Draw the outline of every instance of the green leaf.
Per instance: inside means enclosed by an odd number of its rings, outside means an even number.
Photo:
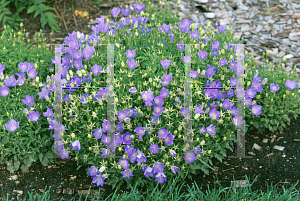
[[[48,166],[49,162],[49,159],[45,157],[42,158],[44,159],[40,161],[43,166]]]
[[[39,9],[38,5],[32,5],[32,6],[28,8],[27,13],[28,14],[34,11]]]
[[[222,149],[220,151],[223,156],[226,157],[227,156],[225,151]]]
[[[209,175],[209,171],[204,164],[201,166],[200,165],[200,169],[207,175]]]
[[[298,115],[296,114],[294,114],[294,119],[297,119]],[[1,21],[1,20],[0,19],[0,21]]]
[[[24,6],[19,6],[21,7],[17,7],[16,11],[14,15],[20,16],[19,15],[19,14],[22,10],[23,12],[23,9],[27,7]]]
[[[36,16],[40,14],[40,9],[37,9],[34,15],[34,18],[38,17]],[[44,17],[44,16],[43,15],[43,17]]]
[[[218,154],[214,154],[214,155],[222,164],[222,157]]]
[[[44,26],[47,24],[48,20],[46,17],[45,19],[43,15],[43,23],[41,18],[40,22],[41,20],[41,24],[44,23]]]
[[[16,156],[14,156],[14,169],[17,170],[19,169],[20,165],[20,163]]]
[[[43,154],[41,152],[39,155],[39,160],[42,161],[43,159]]]
[[[256,127],[254,128],[259,128],[259,123],[258,122],[254,122],[254,124],[252,124]]]
[[[84,165],[78,165],[77,170],[81,169],[79,168],[83,166]]]
[[[4,2],[6,1],[3,1],[0,3],[2,8],[5,8],[10,2],[11,1]]]
[[[27,172],[30,166],[31,165],[27,166],[25,165],[23,164],[22,163],[21,169],[23,173]]]
[[[54,8],[44,5],[46,4],[41,4],[42,11],[43,13],[48,10],[54,10]]]
[[[4,16],[3,19],[3,23],[1,24],[5,25],[6,20],[8,19],[8,21],[11,21],[11,17]]]
[[[269,130],[272,131],[272,129],[271,125],[268,125]]]
[[[13,164],[12,159],[8,161],[7,164],[7,169],[12,175],[15,171]]]
[[[4,14],[11,14],[11,12],[7,9],[3,9],[5,10],[1,13]]]

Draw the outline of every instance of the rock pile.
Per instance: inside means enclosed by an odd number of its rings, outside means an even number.
[[[215,0],[211,1],[205,0],[192,0],[188,1],[182,0],[179,6],[179,13],[178,16],[191,20],[199,28],[207,25],[209,21],[211,24],[211,29],[215,29],[221,25],[232,26],[231,30],[234,34],[234,38],[239,38],[243,37],[245,43],[245,48],[257,61],[257,65],[261,67],[266,67],[262,61],[262,52],[269,52],[268,60],[273,61],[275,65],[279,62],[283,63],[281,58],[286,57],[286,62],[282,65],[287,72],[291,72],[296,65],[296,73],[300,76],[300,7],[299,0],[281,0],[277,1],[259,0],[243,0]],[[171,2],[174,8],[178,7],[176,3]]]

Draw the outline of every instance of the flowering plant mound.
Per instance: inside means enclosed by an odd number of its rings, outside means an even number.
[[[277,71],[273,66],[268,70],[254,68],[249,72],[250,69],[246,69],[245,83],[248,85],[245,89],[245,130],[247,133],[248,127],[252,126],[256,128],[261,132],[263,132],[267,129],[273,132],[280,131],[281,133],[286,126],[286,124],[289,125],[291,118],[297,118],[300,113],[300,101],[298,85],[299,81],[297,75],[290,77],[288,73],[280,71],[280,64],[277,64]],[[259,116],[251,114],[256,110]],[[293,75],[296,67],[290,74]],[[282,59],[285,63],[285,58]],[[265,54],[268,56],[269,53]]]
[[[7,163],[7,169],[12,173],[20,168],[24,172],[26,172],[32,163],[38,160],[44,165],[48,165],[49,159],[44,156],[53,156],[53,152],[50,148],[52,147],[54,142],[49,133],[49,122],[53,117],[53,113],[51,101],[49,97],[49,89],[43,89],[41,93],[38,85],[39,79],[33,63],[25,63],[19,63],[19,70],[22,72],[14,72],[18,77],[17,81],[14,75],[9,76],[7,75],[1,84],[0,93],[0,109],[2,112],[0,119],[0,138],[1,156],[0,161]],[[5,64],[0,65],[0,74],[2,75],[2,79],[4,78]],[[40,87],[47,85],[40,83]],[[41,118],[43,114],[45,118]],[[53,87],[53,82],[51,87]]]
[[[155,20],[155,16],[149,8],[144,15],[145,4],[136,4],[133,9],[141,15],[138,17],[128,17],[130,8],[120,9],[114,8],[110,11],[115,19],[122,12],[125,17],[118,22],[106,20],[106,24],[103,16],[95,20],[100,24],[92,27],[94,33],[88,36],[74,32],[67,37],[65,43],[68,47],[62,46],[63,57],[61,72],[63,97],[62,108],[63,120],[60,126],[53,117],[50,106],[44,110],[44,117],[49,119],[49,130],[56,128],[61,131],[51,136],[55,141],[53,146],[64,160],[73,155],[78,162],[90,165],[87,173],[95,184],[103,186],[105,180],[118,187],[125,181],[132,186],[136,183],[140,186],[151,185],[155,182],[163,183],[175,176],[182,178],[188,173],[194,174],[200,170],[208,174],[212,164],[211,158],[215,157],[221,161],[226,156],[226,149],[232,150],[236,137],[236,128],[243,124],[236,105],[236,101],[245,97],[248,101],[245,116],[253,125],[261,120],[255,117],[264,114],[265,103],[261,101],[256,93],[262,92],[261,77],[257,74],[246,73],[245,82],[251,86],[243,95],[236,90],[238,83],[237,77],[253,63],[247,56],[247,52],[242,56],[245,60],[245,67],[238,64],[236,56],[239,40],[235,40],[225,26],[219,26],[217,30],[209,31],[210,25],[207,26],[207,33],[201,28],[197,29],[188,19],[180,20],[172,24],[166,13],[164,17],[165,21]],[[187,72],[185,64],[187,60],[193,64],[187,74],[194,81],[191,85],[192,105],[187,108],[184,101],[187,94],[185,79]],[[43,99],[54,95],[54,79],[52,75],[44,84],[39,98]],[[25,130],[26,125],[22,125],[23,121],[10,118],[5,125],[4,134],[6,136],[20,127]],[[105,68],[111,53],[105,44],[116,44],[114,50],[114,66]],[[114,67],[114,99],[110,95],[108,75]],[[6,97],[12,78],[7,78],[0,91],[1,97]],[[114,100],[114,123],[108,118],[108,105]],[[192,130],[188,130],[192,139],[187,139],[185,126],[187,120],[192,120]],[[200,44],[191,47],[191,57],[186,57],[184,53],[186,44]],[[294,90],[298,87],[289,79],[285,85],[289,90]],[[27,117],[37,120],[39,115],[35,112]],[[32,71],[26,64],[26,68],[20,67],[21,71],[26,69],[30,75]],[[286,99],[298,105],[299,99]],[[24,102],[30,102],[33,98],[27,97]],[[274,79],[274,84],[283,84],[278,82]],[[257,103],[249,104],[249,100]],[[116,122],[116,128],[111,126]],[[55,65],[55,58],[51,61]],[[294,109],[296,114],[300,112]]]
[[[16,73],[14,72],[19,72],[20,63],[33,64],[38,75],[41,81],[45,81],[49,72],[48,68],[44,68],[44,66],[52,66],[51,59],[53,54],[44,44],[47,40],[42,38],[42,29],[39,34],[35,34],[36,40],[37,46],[33,46],[29,39],[27,39],[28,44],[26,45],[24,41],[25,35],[25,29],[22,29],[19,32],[15,33],[13,29],[9,25],[5,26],[0,38],[0,64],[6,64],[6,68],[5,72],[8,76]],[[50,72],[54,72],[54,68],[50,68]],[[21,28],[23,27],[22,22],[20,25]]]
[[[37,46],[32,47],[29,38],[27,41],[29,45],[25,45],[24,39],[25,31],[24,29],[16,33],[8,26],[4,26],[4,30],[1,35],[0,40],[0,107],[1,114],[0,119],[0,163],[7,163],[7,169],[12,173],[16,171],[20,168],[25,173],[33,162],[39,161],[46,166],[49,162],[53,162],[53,159],[45,157],[54,155],[52,148],[54,142],[49,131],[49,122],[53,117],[53,105],[49,97],[45,92],[41,93],[41,89],[46,86],[45,80],[49,81],[51,72],[55,72],[53,68],[48,66],[52,65],[51,58],[54,54],[44,44],[46,39],[41,38],[42,29],[37,36]],[[53,83],[49,91],[53,90]],[[21,22],[20,26],[23,26]]]

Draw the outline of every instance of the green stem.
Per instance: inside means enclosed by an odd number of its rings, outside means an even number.
[[[198,161],[199,160],[203,163],[209,167],[214,171],[216,170],[214,169],[210,166],[200,159],[198,157]]]

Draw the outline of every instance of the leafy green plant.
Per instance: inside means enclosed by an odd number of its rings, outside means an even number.
[[[20,18],[19,14],[26,8],[27,8],[27,13],[30,13],[35,11],[35,13],[34,17],[40,17],[41,19],[40,11],[39,0],[31,0],[27,1],[19,0],[12,0],[8,1],[4,0],[0,0],[0,23],[1,21],[3,27],[6,25],[8,25],[14,29],[16,32],[20,21],[21,22],[25,19]],[[58,18],[58,16],[53,13],[49,12],[45,12],[45,11],[50,10],[54,10],[54,9],[50,7],[45,5],[46,1],[47,0],[41,0],[41,6],[43,14],[43,22],[45,26],[48,23],[51,28],[52,32],[54,31],[58,32],[60,29],[58,23],[54,18]],[[7,7],[10,3],[14,5],[16,9],[15,13],[11,16],[8,16],[12,14]],[[53,0],[49,2],[46,3],[48,4],[54,3],[53,2]],[[42,18],[41,20],[41,25],[42,23]]]
[[[23,6],[17,7],[15,14],[10,17],[6,15],[8,15],[12,14],[6,6],[10,3],[10,1],[2,0],[1,0],[0,5],[0,22],[2,22],[3,28],[6,23],[15,29],[16,29],[19,24],[18,22],[24,20],[19,17],[19,13],[26,7]]]
[[[61,75],[64,91],[62,132],[51,136],[60,143],[57,147],[62,160],[74,155],[77,162],[92,165],[87,172],[98,186],[103,184],[106,177],[116,188],[126,181],[128,187],[135,185],[150,186],[159,180],[161,184],[175,176],[182,178],[186,172],[189,178],[199,169],[208,174],[208,169],[213,165],[210,158],[214,157],[221,161],[226,156],[225,149],[232,149],[237,125],[239,112],[234,105],[236,98],[233,89],[237,84],[237,75],[244,66],[237,66],[235,51],[238,46],[229,46],[242,42],[233,38],[232,34],[223,25],[216,30],[210,30],[208,24],[206,34],[200,26],[199,31],[186,19],[171,25],[165,24],[173,16],[164,12],[161,7],[161,12],[156,19],[157,10],[146,9],[146,14],[140,12],[143,17],[126,20],[114,36],[109,29],[109,19],[104,26],[107,30],[88,36],[74,32],[67,37],[65,43],[71,46],[67,51],[62,51],[64,55]],[[38,132],[48,129],[45,118],[40,118],[38,123],[29,121],[34,115],[25,117],[21,110],[27,103],[19,103],[21,98],[33,95],[36,101],[32,111],[43,113],[49,124],[49,129],[53,129],[55,121],[48,111],[51,107],[54,93],[54,75],[48,72],[46,83],[42,83],[44,96],[37,97],[38,89],[21,86],[14,86],[13,74],[20,74],[21,67],[16,65],[23,61],[19,61],[11,68],[1,67],[6,76],[0,91],[3,103],[15,102],[8,109],[4,103],[0,105],[7,115],[0,117],[2,121],[3,138],[7,139],[0,147],[9,153],[5,156],[11,169],[15,170],[21,165],[13,156],[22,152],[18,145],[30,145],[34,147],[30,152],[36,154],[49,139],[49,135],[38,137]],[[100,38],[104,44],[120,44],[124,46],[117,45],[115,50],[116,94],[117,121],[127,123],[118,123],[119,132],[115,136],[122,137],[115,151],[117,156],[124,157],[118,161],[114,158],[106,158],[112,141],[110,135],[102,134],[108,132],[110,122],[104,120],[108,109],[105,103],[110,103],[107,89],[98,89],[107,84],[106,72],[101,68],[107,64],[107,48],[98,44]],[[186,152],[184,145],[183,117],[187,117],[190,108],[183,107],[184,93],[184,58],[184,47],[177,44],[190,44],[201,43],[191,50],[193,69],[189,74],[194,80],[207,85],[205,90],[193,88],[193,105],[191,111],[195,113],[193,124],[193,141],[191,145],[195,151]],[[250,109],[245,113],[246,118],[251,118],[254,123],[259,121],[258,116],[265,111],[266,103],[259,101],[262,86],[260,76],[271,76],[263,73],[259,75],[254,73],[245,79],[260,86],[251,88],[260,94],[246,92],[246,96],[251,96],[258,104],[249,104]],[[285,84],[278,93],[284,92],[286,87],[291,91],[297,88],[293,81],[282,80]],[[40,69],[34,64],[26,64],[28,77],[29,71]],[[25,160],[25,168],[32,161],[37,160],[37,156],[33,155]],[[253,64],[245,52],[245,61],[249,66]],[[82,95],[79,86],[92,86],[96,88],[85,88]],[[28,54],[18,49],[13,50],[14,54]],[[116,19],[118,9],[114,8],[112,12]],[[140,6],[134,6],[137,11],[145,8]],[[148,30],[141,30],[143,25],[149,26]],[[13,87],[10,92],[3,84]],[[288,111],[288,103],[286,107],[282,115]],[[167,72],[174,75],[166,78]],[[27,81],[34,79],[32,74]],[[72,112],[76,118],[71,120]],[[10,52],[3,48],[6,55]],[[93,31],[97,32],[97,27],[93,27]],[[104,15],[99,19],[104,22]],[[47,153],[46,148],[40,153]],[[141,18],[144,25],[139,24]],[[190,27],[194,34],[189,32]],[[161,91],[157,90],[164,85]],[[53,65],[55,59],[51,58]],[[19,138],[27,140],[22,142]],[[17,127],[16,122],[21,123]],[[23,36],[21,31],[18,35]]]
[[[41,18],[41,23],[44,23],[44,26],[48,23],[52,30],[56,32],[58,32],[60,29],[58,23],[55,19],[56,18],[58,18],[58,16],[50,12],[46,12],[44,11],[51,10],[55,10],[51,7],[47,6],[44,4],[42,4],[46,2],[46,0],[41,0],[41,7],[43,14],[42,13],[43,20],[43,22]],[[27,11],[27,13],[31,13],[35,11],[34,17],[38,17],[36,16],[40,15],[40,9],[39,0],[35,0],[34,1],[34,5],[30,6]]]
[[[1,109],[7,113],[6,115],[12,115],[8,112],[15,112],[19,117],[25,121],[28,120],[22,113],[22,108],[18,108],[22,104],[21,99],[25,98],[23,93],[26,91],[30,94],[30,90],[35,93],[37,92],[40,84],[39,80],[45,80],[51,71],[49,71],[49,67],[51,64],[51,58],[54,53],[44,46],[45,40],[41,36],[42,30],[37,36],[37,46],[33,46],[29,39],[27,45],[25,45],[24,38],[24,29],[16,33],[9,25],[5,26],[0,38],[0,64],[5,64],[5,71],[7,71],[9,75],[17,75],[14,73],[19,71],[18,64],[26,61],[34,65],[39,76],[39,79],[35,80],[36,84],[36,88],[28,84],[22,86],[20,91],[16,93],[14,97],[11,97],[14,102],[7,104],[7,107],[2,104]],[[13,135],[7,136],[3,135],[3,129],[5,129],[4,122],[6,118],[3,114],[0,120],[0,163],[3,162],[7,164],[7,171],[14,172],[20,168],[22,171],[26,172],[33,162],[39,160],[44,165],[46,165],[53,160],[44,157],[47,156],[53,156],[53,152],[51,149],[54,143],[50,139],[49,132],[47,128],[48,122],[46,121],[42,124],[34,128],[29,129],[25,129],[19,132],[14,137]],[[33,107],[37,108],[41,113],[43,106],[35,104]],[[5,100],[0,96],[0,102]],[[37,93],[34,100],[38,99]],[[33,123],[32,122],[28,122],[28,126]],[[0,86],[1,86],[5,83],[1,83]],[[29,130],[34,129],[34,132]],[[22,22],[20,26],[22,29]],[[23,87],[27,88],[25,91]]]

